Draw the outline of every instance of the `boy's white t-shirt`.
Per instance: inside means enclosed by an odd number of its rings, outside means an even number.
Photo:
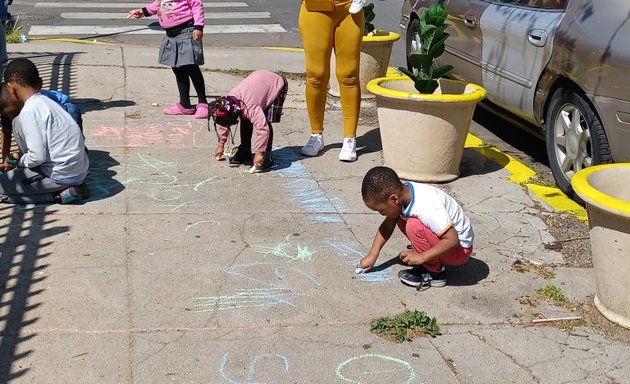
[[[457,233],[459,241],[462,247],[469,248],[473,245],[474,235],[470,221],[458,203],[450,196],[438,188],[425,184],[410,182],[404,183],[410,188],[411,198],[409,205],[403,208],[401,217],[406,220],[410,217],[416,217],[426,226],[439,237],[444,235],[452,226]]]
[[[45,176],[60,184],[79,184],[86,178],[89,166],[89,160],[85,150],[85,146],[83,136],[78,125],[66,111],[54,101],[43,95],[38,93],[27,99],[20,113],[13,121],[13,131],[18,148],[23,155],[18,162],[18,166],[30,168],[39,167],[40,172]]]

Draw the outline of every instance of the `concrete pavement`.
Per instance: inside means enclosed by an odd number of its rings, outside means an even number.
[[[472,220],[476,232],[475,251],[469,264],[448,270],[448,286],[419,292],[398,282],[396,256],[406,244],[402,235],[395,233],[378,261],[383,265],[374,273],[355,275],[353,266],[369,247],[381,217],[365,208],[360,197],[360,183],[367,169],[383,164],[374,105],[364,102],[358,134],[359,158],[354,164],[337,161],[341,138],[341,114],[334,99],[326,115],[325,152],[317,158],[304,158],[298,154],[309,133],[304,97],[304,81],[297,76],[290,80],[283,121],[275,125],[273,172],[254,175],[212,160],[216,137],[203,120],[162,115],[163,106],[176,101],[177,91],[171,70],[157,65],[157,47],[77,44],[51,41],[34,41],[8,47],[10,57],[27,56],[37,64],[47,86],[70,94],[82,107],[92,169],[88,182],[93,197],[85,205],[0,206],[2,303],[0,310],[3,327],[0,343],[0,381],[49,383],[630,383],[630,338],[622,331],[611,337],[590,321],[578,323],[568,331],[557,325],[532,325],[532,319],[583,315],[568,305],[557,306],[535,295],[539,287],[558,286],[572,304],[590,303],[595,287],[592,269],[562,267],[563,256],[548,245],[555,242],[541,218],[541,211],[522,187],[508,180],[511,171],[479,151],[466,150],[460,179],[440,186],[460,201]],[[208,95],[223,94],[240,80],[239,71],[263,68],[301,74],[304,69],[302,52],[258,49],[206,49],[206,85]],[[372,319],[418,309],[437,319],[443,335],[434,338],[420,337],[411,342],[395,343],[369,332]],[[551,275],[527,262],[555,266]]]

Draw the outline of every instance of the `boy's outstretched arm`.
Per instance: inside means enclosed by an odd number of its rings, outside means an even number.
[[[446,255],[456,248],[459,244],[458,234],[452,226],[440,239],[440,241],[433,247],[421,253],[406,250],[400,253],[400,259],[405,263],[409,265],[420,265],[439,258]]]
[[[381,250],[387,241],[388,241],[396,227],[398,218],[392,218],[386,217],[379,227],[377,231],[371,247],[367,255],[360,260],[359,266],[366,272],[374,266],[379,256]]]

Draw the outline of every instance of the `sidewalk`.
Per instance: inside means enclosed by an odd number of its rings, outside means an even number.
[[[4,292],[0,314],[4,326],[0,342],[0,382],[31,383],[504,383],[630,383],[630,337],[623,330],[609,337],[589,316],[568,331],[557,325],[532,324],[532,319],[577,315],[570,307],[589,308],[596,288],[591,268],[535,267],[563,263],[537,207],[520,185],[508,181],[509,172],[477,151],[467,150],[462,165],[462,178],[441,186],[461,203],[473,222],[476,234],[475,251],[469,264],[448,270],[448,286],[419,292],[398,282],[396,256],[406,244],[401,234],[395,233],[378,261],[384,265],[372,274],[356,275],[353,267],[368,248],[382,217],[366,209],[359,195],[364,172],[382,162],[375,110],[366,101],[358,132],[359,161],[351,164],[337,161],[342,136],[340,111],[333,102],[326,115],[325,150],[321,157],[303,158],[298,154],[309,133],[303,82],[298,75],[290,79],[283,121],[274,126],[275,169],[257,176],[212,160],[216,137],[204,121],[163,116],[162,108],[176,99],[177,91],[171,70],[157,65],[157,47],[77,44],[51,41],[34,41],[8,47],[10,58],[25,56],[37,63],[46,85],[71,95],[82,107],[92,170],[88,182],[93,197],[85,205],[0,207],[3,242],[0,259]],[[208,95],[223,94],[240,80],[239,71],[262,68],[303,73],[303,52],[259,49],[206,49],[206,68],[223,70],[204,72]],[[416,308],[436,318],[443,334],[435,338],[419,337],[412,342],[396,343],[370,333],[370,321]],[[537,289],[550,285],[559,287],[572,305],[558,306],[536,296]]]

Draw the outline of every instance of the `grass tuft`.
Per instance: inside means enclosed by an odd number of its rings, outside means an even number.
[[[393,339],[397,342],[411,341],[415,335],[416,336],[425,334],[434,337],[441,335],[436,319],[428,316],[424,311],[406,311],[400,314],[390,317],[384,317],[373,320],[370,325],[372,332]]]

